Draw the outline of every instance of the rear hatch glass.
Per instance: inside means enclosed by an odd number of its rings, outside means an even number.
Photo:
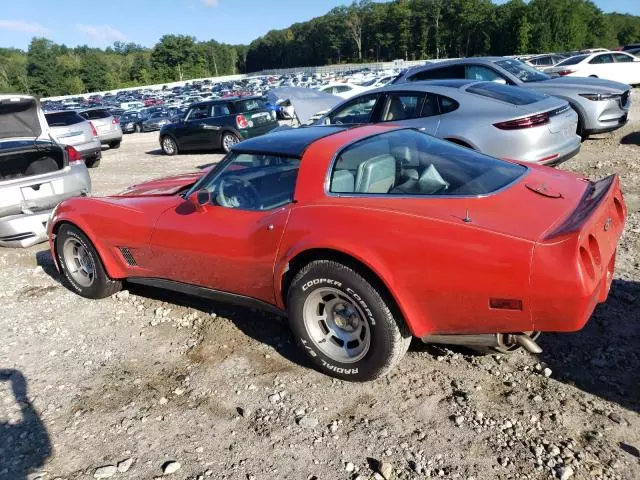
[[[253,121],[254,125],[258,126],[265,124],[270,123],[275,121],[267,110],[264,102],[260,99],[248,99],[235,102],[235,107],[238,113],[240,113],[246,116]]]
[[[89,111],[83,112],[81,115],[85,118],[89,120],[95,120],[106,119],[112,116],[111,115],[107,110],[91,110]]]
[[[541,101],[548,97],[541,94],[516,87],[489,82],[472,85],[467,90],[467,92],[486,97],[501,101],[515,105],[527,105]]]
[[[50,113],[44,114],[50,127],[62,127],[69,126],[81,123],[85,121],[79,114],[75,112],[70,111],[68,112],[62,112]]]

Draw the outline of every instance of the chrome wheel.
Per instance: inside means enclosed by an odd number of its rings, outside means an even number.
[[[369,350],[371,342],[371,334],[369,325],[363,312],[356,302],[346,294],[335,288],[318,288],[308,296],[304,303],[303,312],[304,324],[309,336],[317,348],[324,354],[337,362],[346,363],[353,363],[362,359]]]
[[[95,265],[93,257],[90,251],[79,241],[75,238],[71,237],[66,240],[63,246],[63,259],[68,273],[72,276],[73,280],[83,287],[90,287],[93,283],[95,279]]]
[[[164,150],[166,154],[171,155],[175,154],[176,150],[176,147],[174,141],[169,137],[165,137],[162,142],[163,150]]]
[[[234,135],[230,134],[225,134],[222,141],[224,150],[228,153],[232,147],[239,142],[238,138]]]

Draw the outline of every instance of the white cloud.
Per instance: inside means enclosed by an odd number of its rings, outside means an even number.
[[[19,20],[0,20],[0,29],[10,30],[10,31],[30,33],[39,34],[46,34],[50,32],[50,30],[37,23],[27,22]]]
[[[202,0],[204,5],[207,7],[217,7],[219,4],[219,0]]]
[[[128,40],[127,36],[117,29],[112,27],[109,25],[97,25],[77,24],[76,27],[79,31],[84,33],[89,39],[95,42],[108,43],[115,41],[126,41]]]

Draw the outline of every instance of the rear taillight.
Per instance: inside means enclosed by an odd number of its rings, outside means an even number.
[[[514,120],[507,121],[494,124],[494,126],[500,129],[505,130],[513,130],[529,128],[544,125],[549,123],[549,115],[546,111],[545,113],[538,114]]]
[[[91,126],[92,134],[95,137],[99,136],[98,135],[98,133],[95,127],[92,122],[89,122],[90,126]]]
[[[238,128],[243,129],[244,129],[249,127],[249,123],[246,118],[242,115],[237,115],[236,118],[236,123]]]
[[[115,125],[119,124],[119,119],[117,117],[113,117],[112,122],[113,125]]]
[[[576,72],[573,70],[572,70],[567,69],[563,70],[556,72],[559,76],[564,76],[569,75]]]
[[[84,159],[80,153],[72,146],[66,146],[67,155],[68,157],[68,161],[69,165],[84,163]]]

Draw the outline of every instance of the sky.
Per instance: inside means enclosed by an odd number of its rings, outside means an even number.
[[[26,49],[33,36],[43,36],[66,46],[86,45],[103,48],[117,41],[133,42],[148,47],[153,46],[162,35],[171,33],[195,36],[199,40],[213,40],[234,44],[242,43],[246,44],[270,30],[284,28],[296,22],[305,21],[324,14],[336,6],[351,4],[350,0],[82,0],[0,0],[0,47],[13,47]],[[615,11],[640,15],[640,0],[595,0],[596,4],[605,12]],[[508,0],[493,0],[497,3],[504,3]]]

